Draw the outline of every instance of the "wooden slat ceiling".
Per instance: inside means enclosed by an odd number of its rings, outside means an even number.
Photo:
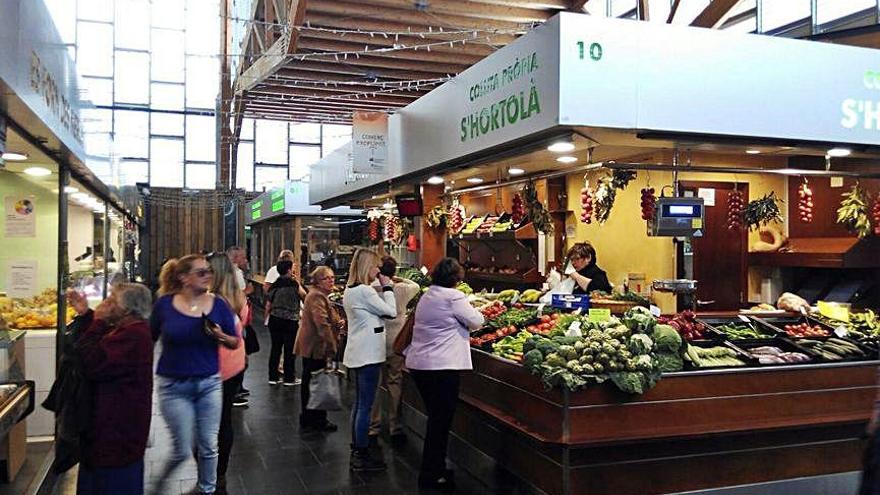
[[[350,123],[352,110],[392,111],[408,104],[562,10],[582,11],[589,0],[255,0],[247,35],[240,50],[244,55],[235,84],[236,107],[246,117],[332,123]],[[737,0],[712,0],[697,20],[704,26],[716,26]],[[641,18],[646,18],[649,0],[639,0]]]

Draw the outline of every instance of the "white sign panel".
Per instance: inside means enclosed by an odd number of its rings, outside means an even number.
[[[709,188],[699,188],[697,192],[697,196],[704,199],[704,206],[715,206],[715,197],[716,199],[715,189]]]
[[[6,237],[36,237],[36,220],[35,203],[33,198],[14,196],[6,196],[4,199],[5,212],[4,216],[5,222],[4,232]]]
[[[369,174],[382,173],[386,172],[388,157],[388,114],[384,112],[370,112],[362,111],[353,113],[352,121],[353,125],[352,147],[353,161],[353,172]]]
[[[561,85],[560,103],[562,124],[683,133],[880,145],[880,57],[877,50],[833,44],[672,25],[599,18],[565,13],[561,15],[560,61]]]
[[[33,260],[15,260],[9,262],[7,268],[7,280],[6,291],[7,297],[14,298],[28,298],[37,294],[36,279],[37,281],[37,261]]]

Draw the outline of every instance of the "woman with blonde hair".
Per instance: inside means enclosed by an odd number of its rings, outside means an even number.
[[[165,493],[165,482],[170,473],[192,455],[194,445],[197,445],[198,482],[196,490],[200,493],[215,493],[216,487],[218,452],[218,433],[221,415],[222,393],[218,352],[219,344],[233,350],[241,344],[235,330],[235,315],[226,301],[212,293],[213,269],[203,255],[189,255],[168,262],[162,271],[161,296],[156,302],[149,321],[154,339],[162,338],[162,350],[156,371],[159,406],[172,435],[173,449],[157,481],[156,493]]]
[[[375,252],[362,248],[355,251],[349,272],[348,285],[343,294],[343,304],[348,321],[348,340],[342,363],[355,374],[356,392],[355,401],[352,407],[352,449],[350,467],[354,471],[383,470],[386,466],[382,460],[370,456],[368,434],[371,412],[382,365],[386,358],[384,319],[395,318],[397,313],[392,279],[380,273],[381,259]],[[381,294],[372,285],[378,278]]]
[[[246,360],[244,345],[239,345],[235,350],[219,345],[219,366],[222,383],[222,404],[220,425],[218,434],[219,456],[217,472],[218,492],[225,490],[226,483],[225,479],[234,438],[234,433],[231,414],[234,400],[242,384]],[[243,333],[243,322],[247,319],[249,308],[244,292],[239,288],[236,274],[232,262],[224,252],[210,253],[207,258],[214,273],[212,286],[210,292],[223,299],[235,313],[235,325],[236,335],[241,341]]]

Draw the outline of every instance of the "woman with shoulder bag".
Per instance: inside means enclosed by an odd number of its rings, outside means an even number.
[[[338,349],[338,333],[345,323],[339,316],[328,297],[334,286],[335,275],[328,266],[319,266],[310,275],[313,285],[305,299],[299,331],[294,346],[294,353],[302,358],[301,412],[299,423],[302,430],[332,432],[337,430],[337,425],[327,420],[327,411],[308,409],[312,373],[321,370],[334,359]]]
[[[301,305],[306,293],[297,280],[293,278],[293,263],[287,259],[276,264],[280,276],[272,285],[267,294],[267,307],[269,311],[268,325],[271,338],[271,348],[269,358],[269,384],[274,385],[279,383],[278,370],[279,363],[283,352],[283,385],[292,386],[302,383],[296,378],[294,345],[299,325]]]
[[[386,345],[384,320],[396,317],[397,311],[391,278],[380,273],[381,259],[375,252],[362,248],[355,251],[349,272],[348,285],[343,294],[343,304],[348,321],[348,339],[342,363],[355,374],[356,396],[352,409],[352,449],[350,467],[352,471],[385,470],[385,462],[370,455],[368,433],[371,413],[381,368],[386,359]],[[378,278],[382,295],[371,285]]]
[[[445,461],[449,432],[458,400],[460,374],[461,370],[472,370],[469,340],[469,331],[480,328],[484,322],[482,314],[470,305],[465,295],[455,288],[464,279],[464,270],[458,262],[451,258],[444,258],[435,267],[431,275],[432,284],[419,301],[416,309],[412,342],[405,352],[406,366],[413,378],[426,407],[428,416],[419,481],[419,487],[447,490],[453,488],[452,472],[446,468]]]

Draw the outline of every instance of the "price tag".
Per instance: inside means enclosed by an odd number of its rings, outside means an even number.
[[[582,307],[578,307],[570,314],[577,315],[581,315],[583,310],[583,308]]]
[[[511,306],[517,303],[519,300],[521,296],[521,294],[517,292],[513,297],[512,297],[510,302]]]
[[[543,310],[545,306],[545,302],[544,304],[543,302],[539,304],[537,308],[537,316],[541,316],[543,314]]]
[[[427,267],[423,265],[420,270],[422,274],[427,276],[427,275],[429,271]]]
[[[838,337],[839,337],[843,338],[848,336],[848,330],[846,326],[842,325],[834,329],[834,334]]]
[[[649,310],[652,316],[656,317],[660,317],[662,313],[660,308],[655,305],[650,305]]]
[[[581,322],[577,320],[573,322],[565,332],[565,336],[582,337],[581,326]]]
[[[747,316],[741,314],[737,316],[740,320],[746,323],[751,323],[751,322]]]
[[[590,322],[603,322],[609,320],[611,317],[611,313],[610,309],[604,308],[593,308],[588,310],[588,317]]]

